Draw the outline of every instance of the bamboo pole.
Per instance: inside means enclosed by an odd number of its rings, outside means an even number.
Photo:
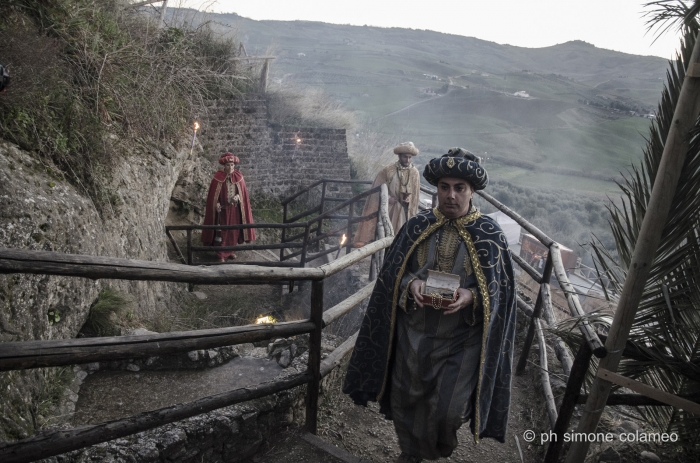
[[[562,366],[563,373],[568,377],[570,374],[572,368],[573,362],[569,354],[569,350],[560,338],[558,338],[554,341],[553,345],[556,355]],[[550,328],[554,328],[556,325],[556,320],[553,312],[551,299],[550,284],[542,284],[543,298],[543,317]]]
[[[700,40],[696,37],[688,68],[689,72],[685,75],[678,101],[653,186],[651,194],[635,246],[606,344],[609,354],[599,362],[599,369],[616,372],[650,272],[660,241],[689,147],[689,133],[693,129],[700,110],[700,74],[696,70],[700,63]],[[577,431],[587,433],[595,431],[601,416],[612,386],[612,382],[596,376]],[[574,442],[571,447],[566,459],[566,463],[581,463],[585,459],[590,443],[584,442]]]
[[[549,379],[549,374],[546,348],[547,348],[546,342],[542,331],[540,319],[536,318],[533,318],[535,326],[539,350],[540,374],[547,411],[551,427],[554,427],[558,416],[555,402]]]

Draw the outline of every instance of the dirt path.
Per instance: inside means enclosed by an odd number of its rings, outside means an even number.
[[[507,435],[504,444],[491,439],[482,439],[479,444],[475,443],[468,424],[463,425],[458,432],[459,445],[450,457],[435,461],[442,462],[509,463],[531,463],[542,462],[544,455],[544,448],[540,445],[529,444],[523,440],[523,433],[527,430],[533,430],[538,433],[545,429],[546,415],[542,393],[538,390],[539,382],[539,371],[535,365],[528,365],[523,376],[513,376],[511,405]],[[327,392],[319,416],[319,436],[354,455],[368,461],[379,463],[392,462],[401,454],[392,421],[385,420],[376,403],[372,403],[366,408],[355,405],[349,397],[341,393],[339,384],[335,389]],[[515,363],[522,348],[523,339],[527,330],[527,319],[519,313],[516,334]],[[531,359],[537,355],[531,351]]]
[[[319,436],[358,457],[374,462],[393,462],[401,454],[392,422],[385,420],[374,403],[366,408],[356,405],[346,396],[336,389],[326,400],[319,416]],[[510,463],[522,462],[516,437],[519,441],[524,463],[542,462],[542,447],[525,443],[522,437],[524,431],[529,429],[540,430],[538,415],[533,409],[544,400],[534,388],[528,372],[523,377],[515,377],[513,384],[513,392],[508,431],[505,444],[501,444],[492,439],[485,439],[476,444],[467,424],[463,425],[457,434],[460,444],[450,458],[436,460],[440,462]]]

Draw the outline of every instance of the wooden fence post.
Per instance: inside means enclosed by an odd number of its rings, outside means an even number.
[[[530,322],[520,358],[515,371],[516,376],[520,376],[524,373],[529,353],[534,337],[536,328],[535,325],[535,319],[540,317],[544,301],[542,285],[544,283],[549,283],[553,265],[551,254],[549,251],[547,259],[543,272],[537,299]]]
[[[322,215],[324,212],[325,200],[326,190],[327,184],[324,178],[322,185],[320,208],[319,215]],[[319,220],[318,225],[316,229],[316,236],[320,236],[322,233],[322,226],[323,220]],[[318,244],[320,250],[320,240]]]
[[[306,263],[307,254],[308,248],[308,244],[310,232],[311,224],[307,221],[304,234],[302,252],[300,258],[300,267],[305,267]]]
[[[315,329],[310,333],[309,344],[309,356],[307,370],[312,376],[311,381],[307,384],[306,423],[306,430],[313,434],[317,434],[317,418],[320,381],[321,344],[323,324],[323,280],[312,281],[311,294],[311,308],[310,319],[315,325]]]
[[[283,207],[283,219],[282,223],[287,223],[287,219],[288,205],[286,202]],[[286,228],[282,228],[281,237],[281,243],[283,244],[285,243],[286,235]],[[285,259],[284,252],[284,248],[280,248],[280,262],[284,261]]]
[[[346,254],[350,253],[352,249],[353,239],[352,241],[353,235],[353,227],[352,221],[354,217],[354,209],[355,203],[351,203],[348,207],[349,207],[348,220],[347,225],[346,248]]]
[[[187,265],[193,265],[192,237],[192,229],[187,229]],[[194,289],[194,284],[188,282],[188,291],[193,293]]]
[[[550,443],[545,456],[544,463],[557,463],[564,441],[564,434],[567,430],[576,405],[585,376],[590,364],[592,352],[587,342],[583,339],[572,366],[567,385],[555,425],[552,432],[557,436]]]

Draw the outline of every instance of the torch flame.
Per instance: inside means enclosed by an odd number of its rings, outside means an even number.
[[[297,138],[296,141],[297,143],[301,143],[301,139],[299,138]]]
[[[340,246],[342,246],[347,240],[347,238],[345,234],[343,234],[340,242]]]
[[[275,319],[272,316],[268,315],[266,316],[262,316],[258,317],[255,323],[258,324],[271,324],[275,323]]]
[[[200,127],[200,124],[197,122],[195,122],[194,125],[194,129],[195,133]]]

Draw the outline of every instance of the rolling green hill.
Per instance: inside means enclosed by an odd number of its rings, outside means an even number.
[[[607,50],[579,41],[538,49],[502,45],[473,38],[422,30],[350,26],[301,21],[254,21],[232,14],[213,15],[214,20],[233,27],[245,44],[249,55],[273,54],[278,57],[271,66],[272,83],[320,87],[360,115],[372,129],[413,141],[422,151],[416,163],[421,164],[452,146],[463,146],[487,158],[493,176],[526,186],[575,189],[597,194],[616,191],[612,179],[641,156],[649,120],[638,116],[653,112],[660,94],[667,64],[662,58],[637,56]],[[520,90],[528,93],[527,99],[515,96]]]

